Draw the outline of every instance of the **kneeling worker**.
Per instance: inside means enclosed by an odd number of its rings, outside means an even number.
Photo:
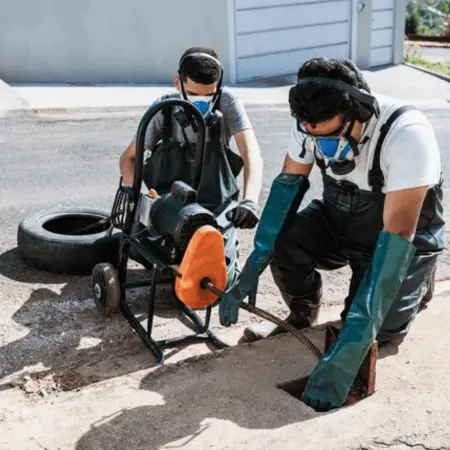
[[[372,95],[364,76],[350,60],[316,58],[307,62],[298,70],[297,83],[290,91],[289,104],[294,120],[290,145],[281,174],[274,181],[256,231],[254,247],[236,285],[224,295],[219,306],[221,324],[227,326],[237,321],[239,306],[245,297],[256,290],[258,278],[269,263],[274,280],[290,310],[288,322],[299,329],[310,327],[317,319],[321,302],[322,282],[319,270],[334,270],[349,265],[352,271],[349,293],[341,317],[343,325],[338,341],[323,357],[310,377],[304,393],[304,401],[317,410],[323,411],[342,406],[362,362],[375,338],[380,345],[405,337],[418,312],[432,297],[432,286],[438,255],[445,249],[440,152],[433,128],[423,113],[392,98]],[[310,185],[309,176],[315,162],[321,169],[324,189],[322,199],[313,201],[298,213],[300,204]],[[255,325],[245,331],[255,339],[265,337]]]
[[[207,141],[204,170],[198,193],[199,203],[214,213],[224,225],[230,220],[236,228],[250,229],[255,227],[259,219],[257,205],[262,183],[263,163],[259,147],[250,121],[241,101],[227,88],[222,88],[223,68],[214,50],[204,47],[192,47],[185,51],[180,60],[178,74],[173,78],[177,92],[164,95],[155,102],[171,98],[181,98],[194,104],[202,113],[207,124]],[[187,161],[188,143],[195,144],[197,140],[196,133],[188,121],[185,128],[174,116],[173,111],[166,109],[157,114],[150,123],[146,133],[145,148],[150,154],[143,164],[143,180],[148,189],[152,188],[161,193],[167,192],[174,181],[179,180],[190,183],[190,166]],[[230,228],[224,235],[226,256],[228,261],[228,282],[230,286],[238,273],[238,242],[235,228]],[[134,163],[136,151],[136,143],[134,139],[120,157],[120,168],[124,186],[132,186],[134,175]],[[239,201],[239,188],[236,179],[244,168],[243,198]],[[229,142],[234,137],[240,155],[231,150]]]

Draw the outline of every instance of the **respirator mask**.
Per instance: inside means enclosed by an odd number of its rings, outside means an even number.
[[[207,126],[210,127],[216,124],[222,118],[222,114],[216,109],[221,95],[223,76],[223,67],[219,60],[208,53],[198,52],[195,52],[186,54],[180,62],[180,69],[181,68],[186,58],[197,58],[199,57],[211,59],[213,61],[219,66],[221,71],[219,80],[217,84],[217,88],[215,93],[207,96],[195,95],[187,94],[185,90],[182,76],[179,69],[178,73],[179,73],[181,89],[183,98],[196,106],[204,118]]]
[[[214,106],[213,99],[214,95],[206,96],[187,95],[187,100],[195,106],[200,112],[205,119],[209,117]]]
[[[305,135],[304,146],[309,140],[309,145],[313,148],[317,156],[325,162],[325,166],[330,168],[334,174],[341,175],[346,175],[355,169],[355,158],[359,153],[358,143],[351,135],[355,120],[347,121],[345,119],[340,129],[326,135],[315,135],[308,132],[301,123],[297,121],[297,128],[301,133]]]
[[[334,174],[339,175],[345,175],[353,171],[356,166],[355,158],[359,155],[359,143],[352,135],[356,120],[364,125],[360,133],[363,135],[366,126],[368,122],[373,115],[379,118],[379,107],[376,99],[364,91],[341,81],[329,78],[315,77],[307,77],[299,80],[296,86],[290,89],[294,89],[298,86],[308,84],[321,85],[337,89],[349,95],[351,102],[351,106],[350,110],[345,112],[343,118],[340,128],[326,135],[316,135],[309,133],[296,115],[294,110],[292,114],[297,121],[297,130],[306,136],[303,142],[303,147],[311,144],[317,157],[325,162],[325,167],[329,167]],[[359,70],[355,66],[355,71]]]

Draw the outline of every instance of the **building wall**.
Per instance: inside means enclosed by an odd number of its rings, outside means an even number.
[[[392,63],[393,59],[394,36],[395,20],[395,0],[372,0],[372,23],[371,30],[372,34],[371,39],[371,45],[370,66],[373,67]]]
[[[347,58],[351,57],[351,38],[352,30],[351,23],[352,5],[351,0],[235,0],[236,31],[236,54],[237,80],[242,81],[254,78],[290,74],[296,72],[301,64],[308,59],[318,56],[340,57]]]
[[[169,83],[176,71],[179,58],[185,49],[194,45],[205,45],[213,47],[219,54],[225,69],[225,83],[229,80],[230,67],[228,30],[234,28],[228,25],[227,0],[193,0],[189,1],[169,0],[0,0],[0,77],[8,82],[42,82],[107,83],[111,82],[158,83]]]
[[[353,0],[357,9],[355,17],[357,32],[358,39],[356,41],[356,63],[363,69],[375,68],[381,66],[393,64],[400,64],[403,60],[404,38],[405,19],[407,0]]]

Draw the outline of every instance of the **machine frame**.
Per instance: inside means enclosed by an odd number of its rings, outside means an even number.
[[[192,188],[197,192],[202,176],[205,156],[206,140],[206,126],[205,119],[194,105],[182,99],[166,99],[150,107],[141,118],[136,135],[136,152],[133,187],[131,189],[123,186],[121,181],[113,204],[112,213],[114,227],[122,229],[117,268],[113,267],[109,264],[100,264],[92,271],[94,298],[98,309],[108,316],[120,309],[123,315],[145,344],[156,357],[156,365],[165,363],[163,349],[181,344],[199,342],[209,342],[219,349],[231,347],[221,340],[209,329],[213,304],[206,307],[204,320],[192,309],[181,302],[175,294],[174,283],[177,272],[161,247],[157,236],[152,236],[147,229],[132,235],[132,225],[138,221],[138,205],[142,190],[145,143],[145,133],[150,122],[162,109],[176,106],[189,110],[196,122],[197,130],[197,142],[194,165]],[[178,310],[191,321],[197,332],[157,341],[153,336],[154,311],[157,285],[172,283],[173,293]],[[146,329],[128,305],[126,290],[150,286],[147,309],[147,326]],[[151,278],[141,281],[127,282],[128,261],[130,257],[130,247],[146,261],[151,268]],[[249,299],[254,304],[257,299]]]

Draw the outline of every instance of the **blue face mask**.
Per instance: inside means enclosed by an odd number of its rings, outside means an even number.
[[[210,114],[212,106],[211,99],[212,101],[212,96],[194,96],[188,95],[187,97],[190,102],[195,106],[197,107],[197,108],[205,118]]]
[[[344,138],[320,137],[316,137],[315,139],[319,151],[325,158],[331,162],[342,162],[348,160],[352,160],[354,155],[353,149],[348,140]]]

